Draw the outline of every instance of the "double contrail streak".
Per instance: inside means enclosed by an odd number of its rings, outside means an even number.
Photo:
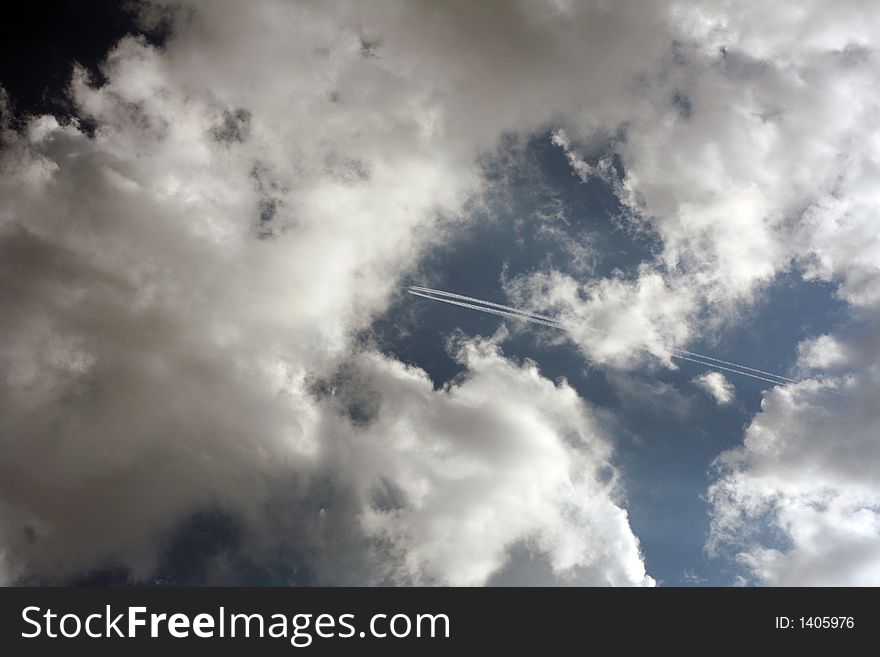
[[[410,294],[431,300],[437,301],[507,318],[518,319],[559,329],[566,330],[565,325],[552,317],[464,295],[420,286],[410,286],[407,290]],[[674,358],[699,364],[711,369],[726,371],[777,385],[785,385],[789,383],[801,383],[799,380],[706,355],[681,349],[673,349],[670,354]]]
[[[786,382],[758,375],[712,363],[695,359],[673,352],[671,357],[703,365],[711,369],[722,370],[749,377],[771,383],[775,385],[785,385]],[[796,383],[799,381],[791,380],[789,380]]]
[[[719,359],[713,357],[679,349],[677,352],[685,355],[694,356],[718,363],[719,363],[736,367],[779,379],[785,382],[792,383],[799,383],[799,380],[790,378],[769,372]]]
[[[564,328],[561,324],[551,319],[545,319],[525,314],[521,314],[514,309],[508,310],[500,310],[495,308],[482,306],[474,304],[424,293],[413,289],[408,289],[410,294],[432,300],[439,301],[500,316],[524,320],[560,329]]]
[[[458,299],[508,311],[520,315],[525,315],[550,322],[559,323],[554,318],[527,311],[521,309],[455,293],[418,286],[411,286],[407,289],[411,291],[416,291],[435,296]]]

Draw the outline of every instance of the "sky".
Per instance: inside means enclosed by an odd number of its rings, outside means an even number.
[[[880,585],[880,232],[877,221],[880,6],[865,2],[348,2],[143,0],[103,6],[70,0],[50,9],[16,10],[3,27],[0,79],[0,585],[166,585],[744,586]],[[429,286],[554,316],[561,329],[493,316],[406,294],[408,285]],[[673,357],[681,348],[778,374],[791,380],[779,386]]]

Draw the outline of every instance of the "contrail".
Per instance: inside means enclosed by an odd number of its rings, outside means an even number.
[[[494,308],[485,307],[460,301],[434,296],[411,289],[406,290],[413,295],[425,298],[476,310],[495,315],[528,321],[556,328],[564,328],[561,324],[552,320],[546,320],[512,311],[499,310]]]
[[[782,377],[771,373],[771,376],[776,376],[786,380],[782,381],[775,380],[754,374],[749,372],[730,368],[711,362],[707,362],[681,355],[682,353],[689,354],[693,352],[681,351],[671,353],[673,358],[688,361],[702,365],[710,369],[727,371],[768,382],[777,385],[786,385],[786,383],[802,383],[803,380],[790,379],[786,377]],[[830,399],[837,401],[843,401],[847,399],[846,395],[826,386],[822,386],[816,392]],[[733,363],[730,364],[736,367],[741,367],[745,369],[753,369]],[[719,359],[710,358],[711,361],[719,361]],[[763,372],[760,369],[755,371]]]
[[[408,290],[415,290],[433,295],[463,300],[512,312],[520,315],[525,314],[543,320],[558,323],[556,319],[547,316],[500,304],[468,296],[420,286],[410,286]]]
[[[699,357],[707,360],[732,366],[769,376],[778,378],[791,383],[799,383],[799,380],[790,378],[780,375],[754,368],[730,362],[724,360],[701,354],[681,349],[677,349],[678,352],[687,355]]]
[[[557,320],[548,316],[529,312],[513,307],[455,293],[419,286],[411,286],[406,290],[411,294],[428,299],[459,306],[506,318],[519,319],[564,330],[565,326]],[[722,370],[777,385],[784,385],[788,383],[798,383],[802,381],[773,373],[709,356],[681,349],[672,349],[670,355],[674,358],[699,364],[711,369]]]
[[[680,355],[680,353],[671,353],[672,357],[675,358],[703,365],[711,369],[723,370],[734,373],[768,382],[777,385],[785,385],[785,382],[780,381],[743,371],[691,358],[687,356]],[[795,383],[799,381],[791,381]]]

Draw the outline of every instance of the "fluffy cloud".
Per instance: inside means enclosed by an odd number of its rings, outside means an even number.
[[[541,376],[534,362],[518,366],[503,358],[493,342],[464,342],[457,355],[467,366],[465,377],[436,392],[423,372],[377,355],[365,354],[354,363],[355,386],[336,386],[330,398],[346,406],[369,390],[375,396],[375,411],[356,428],[336,415],[323,415],[322,444],[329,457],[357,463],[355,470],[344,469],[364,504],[358,519],[363,530],[384,550],[401,557],[387,563],[388,576],[397,581],[423,583],[480,584],[505,564],[508,548],[522,541],[547,557],[559,579],[594,585],[650,584],[625,512],[616,504],[616,475],[610,463],[611,449],[584,403],[565,382],[555,385]]]
[[[671,344],[685,342],[690,334],[689,319],[694,310],[694,300],[685,290],[672,286],[660,273],[644,265],[635,279],[616,276],[581,283],[569,275],[557,271],[537,273],[514,279],[507,286],[510,296],[524,305],[536,305],[538,299],[542,310],[553,312],[565,327],[567,336],[574,341],[590,361],[624,367],[640,361],[647,353],[668,362]]]
[[[806,6],[709,2],[667,4],[674,43],[628,107],[615,116],[625,128],[612,149],[624,165],[622,177],[595,143],[593,118],[567,117],[566,131],[556,133],[555,143],[566,152],[574,173],[584,179],[600,176],[613,186],[636,224],[654,232],[662,243],[656,262],[642,265],[636,275],[601,281],[580,282],[561,272],[538,272],[511,284],[512,293],[531,307],[555,309],[568,319],[570,338],[592,359],[618,365],[632,364],[636,348],[664,360],[664,351],[698,333],[704,324],[737,317],[737,307],[793,264],[807,278],[834,282],[862,330],[821,337],[801,344],[801,366],[810,381],[771,392],[746,433],[743,447],[719,457],[720,477],[709,493],[713,504],[713,533],[709,545],[715,552],[737,544],[740,561],[758,580],[771,583],[868,583],[877,581],[877,482],[857,474],[880,465],[873,444],[878,428],[872,400],[877,398],[877,308],[880,301],[880,238],[876,229],[878,140],[865,126],[873,124],[880,108],[875,44],[880,28],[880,11],[861,3],[810,3]],[[817,386],[816,378],[847,395],[844,403]],[[663,282],[648,295],[639,294],[656,280]]]
[[[620,349],[621,333],[638,336],[627,348],[645,348],[657,356],[699,332],[700,325],[737,317],[737,307],[795,262],[807,277],[839,282],[846,300],[861,305],[876,304],[880,240],[872,225],[878,203],[873,183],[879,154],[875,137],[864,133],[878,111],[876,52],[869,46],[880,28],[880,11],[860,3],[811,3],[809,8],[743,3],[652,3],[670,38],[651,73],[625,95],[630,102],[614,102],[615,113],[606,117],[600,109],[566,114],[553,142],[566,152],[574,174],[584,179],[601,177],[613,186],[629,214],[630,226],[651,231],[660,241],[659,257],[622,282],[602,283],[606,309],[625,308],[590,335],[575,329],[570,336],[584,351],[599,359]],[[559,307],[586,316],[597,303],[592,290],[597,282],[569,281],[565,276],[540,271],[517,289],[534,292],[523,300],[535,308]],[[654,294],[643,308],[631,308],[641,289],[659,277],[674,294],[678,305],[672,318],[655,310]],[[623,175],[612,165],[611,153],[621,158]],[[609,137],[597,143],[596,132]]]
[[[726,405],[731,403],[735,396],[735,387],[719,372],[709,372],[694,379],[694,383],[708,394],[720,405]]]
[[[880,434],[880,417],[875,407],[880,381],[876,364],[837,384],[846,395],[842,400],[828,396],[812,382],[779,388],[768,394],[759,413],[747,430],[743,447],[722,454],[716,462],[720,476],[708,492],[714,515],[709,547],[715,551],[731,551],[757,581],[777,585],[876,585],[880,580],[880,514],[880,482],[877,475],[880,458],[876,437]]]
[[[417,264],[420,254],[466,224],[468,203],[479,203],[486,185],[477,162],[507,132],[553,131],[579,177],[604,177],[626,208],[625,226],[657,237],[656,258],[599,280],[548,269],[508,281],[513,299],[558,314],[587,359],[625,369],[648,357],[670,366],[670,353],[795,263],[809,277],[838,282],[841,296],[859,312],[871,313],[880,298],[880,241],[876,232],[878,139],[864,133],[878,112],[875,36],[880,30],[880,10],[857,2],[766,7],[766,3],[489,3],[313,3],[152,2],[146,14],[171,12],[173,29],[163,49],[126,37],[108,55],[103,86],[75,70],[69,92],[80,114],[96,125],[95,135],[48,117],[34,117],[15,133],[4,115],[0,189],[0,364],[3,374],[0,402],[0,540],[7,579],[57,580],[116,561],[143,577],[154,570],[161,543],[175,523],[206,504],[232,508],[271,545],[266,500],[285,500],[297,522],[271,519],[321,580],[367,581],[373,571],[398,581],[481,583],[502,566],[512,544],[530,544],[562,575],[612,583],[649,582],[610,478],[608,448],[574,393],[476,343],[464,349],[469,378],[438,393],[422,374],[355,347],[354,336],[386,309],[401,275]],[[876,379],[868,339],[837,335],[802,346],[804,368],[854,367],[856,373],[827,372],[851,398],[846,413],[809,381],[770,392],[743,445],[721,459],[722,473],[713,490],[715,546],[725,545],[737,526],[768,517],[793,547],[744,546],[741,560],[767,581],[794,581],[803,563],[825,558],[808,536],[821,527],[843,551],[872,547],[877,482],[854,471],[874,463]],[[802,479],[787,463],[806,462],[819,475]],[[842,442],[846,459],[817,445]]]
[[[708,492],[712,510],[712,529],[707,547],[714,553],[733,554],[754,581],[776,585],[870,585],[880,582],[880,516],[877,511],[880,506],[880,452],[876,438],[880,433],[880,416],[875,405],[880,391],[880,347],[876,309],[858,308],[852,326],[800,343],[799,366],[807,380],[774,390],[765,397],[761,410],[746,431],[744,445],[719,456],[716,462],[718,477]]]
[[[728,9],[700,9],[700,22],[725,48],[723,73],[736,73],[741,98],[725,110],[715,101],[715,125],[738,125],[737,145],[713,139],[712,164],[695,178],[694,195],[703,192],[705,200],[692,206],[702,212],[715,207],[717,195],[705,193],[704,175],[735,190],[747,181],[759,195],[764,208],[757,212],[731,212],[738,236],[723,237],[725,244],[756,250],[740,262],[754,264],[756,255],[769,271],[792,259],[804,267],[806,277],[838,282],[838,295],[849,304],[857,330],[844,330],[804,342],[799,347],[800,365],[809,381],[771,391],[747,430],[743,446],[718,457],[719,478],[709,491],[714,523],[708,546],[712,552],[732,552],[755,581],[773,584],[868,584],[878,582],[878,481],[870,474],[880,466],[875,439],[880,428],[874,406],[878,394],[876,334],[880,255],[877,231],[872,227],[878,202],[871,182],[878,160],[877,141],[863,131],[880,108],[873,46],[880,23],[876,9],[857,4],[814,3],[808,10],[790,9],[756,21],[753,7],[729,13]],[[726,282],[760,280],[758,274],[737,273],[720,259],[715,261]],[[815,378],[843,395],[842,399],[817,387]],[[677,219],[661,230],[682,230]],[[719,118],[735,111],[740,117],[731,122]],[[671,185],[674,168],[662,172]],[[730,99],[716,87],[720,103]],[[769,241],[752,240],[763,233]],[[671,195],[666,185],[658,194]],[[780,20],[787,28],[776,32]],[[750,161],[748,172],[739,164]]]
[[[540,93],[531,89],[532,105],[510,102],[508,115],[497,116],[492,96],[477,88],[525,37],[550,34],[565,18],[551,11],[523,9],[494,39],[464,39],[462,53],[447,50],[462,25],[492,21],[495,13],[463,6],[460,12],[437,11],[431,30],[420,26],[435,10],[388,2],[367,14],[354,3],[321,6],[268,2],[200,5],[176,13],[172,34],[161,50],[131,36],[113,47],[103,67],[106,83],[96,86],[81,69],[74,70],[69,93],[80,115],[96,126],[94,134],[47,116],[33,117],[16,133],[4,116],[0,190],[0,292],[5,318],[0,329],[2,463],[0,472],[0,540],[4,581],[59,582],[107,566],[124,566],[138,579],[157,574],[164,545],[178,525],[203,507],[229,510],[248,531],[248,550],[266,555],[288,550],[290,565],[311,571],[313,581],[481,583],[504,565],[509,547],[525,544],[545,555],[559,576],[606,584],[650,584],[616,489],[609,447],[572,389],[543,380],[532,365],[515,366],[490,349],[465,347],[469,378],[435,393],[424,374],[355,347],[354,336],[385,309],[401,274],[413,266],[422,250],[455,228],[467,201],[482,189],[477,158],[505,129],[537,127]],[[342,383],[352,375],[360,380],[354,393]]]

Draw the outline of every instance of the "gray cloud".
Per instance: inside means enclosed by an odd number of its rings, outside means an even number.
[[[77,109],[97,125],[93,138],[50,117],[36,117],[15,133],[4,113],[0,184],[1,342],[0,576],[58,581],[108,563],[121,563],[141,577],[155,571],[163,537],[195,510],[215,504],[230,509],[253,531],[254,550],[268,550],[279,535],[321,580],[484,583],[527,544],[556,575],[614,584],[650,583],[615,486],[597,475],[611,464],[611,449],[570,387],[548,383],[530,364],[516,365],[483,342],[466,343],[467,378],[435,393],[423,373],[355,346],[353,336],[386,309],[400,279],[427,249],[468,226],[467,205],[488,197],[477,161],[507,133],[553,132],[577,175],[604,177],[628,210],[629,228],[654,231],[661,243],[656,258],[630,273],[590,279],[589,245],[573,243],[565,250],[583,263],[573,276],[549,268],[506,282],[516,302],[558,313],[586,358],[625,369],[649,356],[669,366],[669,352],[750,301],[761,287],[795,263],[811,277],[835,282],[854,312],[871,313],[880,298],[880,242],[875,229],[877,140],[864,132],[878,111],[874,50],[880,12],[861,3],[816,3],[806,10],[755,3],[503,3],[339,2],[318,4],[267,2],[151,3],[145,8],[175,21],[163,49],[126,37],[107,55],[102,87],[75,69],[69,91]],[[822,371],[853,399],[849,412],[830,407],[811,380],[769,393],[740,450],[725,455],[713,497],[717,549],[743,518],[769,518],[794,543],[791,551],[762,552],[758,543],[741,549],[741,561],[766,581],[794,581],[815,558],[801,532],[808,505],[829,526],[842,554],[867,554],[876,536],[876,481],[855,468],[876,466],[873,366],[846,359],[866,341],[837,335],[803,346],[805,368],[850,366],[853,371]],[[784,492],[802,482],[787,464],[804,460],[823,476],[797,500]],[[866,556],[834,580],[877,572]],[[847,457],[819,448],[823,438],[841,436]],[[775,457],[761,446],[770,435],[782,449]],[[610,163],[613,154],[624,164],[622,178]]]
[[[389,3],[367,16],[355,5],[328,5],[315,13],[305,5],[270,3],[199,5],[181,14],[164,49],[127,37],[110,52],[103,68],[107,83],[96,87],[81,68],[74,71],[70,92],[77,109],[97,126],[93,138],[50,117],[35,117],[18,133],[4,127],[0,212],[2,327],[2,466],[0,540],[5,581],[63,581],[109,565],[126,567],[136,579],[158,573],[165,544],[192,513],[219,507],[234,515],[252,554],[268,554],[282,546],[320,582],[388,581],[480,584],[505,565],[508,547],[530,540],[558,572],[611,584],[650,583],[613,482],[595,474],[609,468],[611,451],[571,388],[551,385],[532,367],[515,366],[496,353],[467,349],[469,378],[438,394],[423,373],[354,348],[353,336],[385,308],[400,276],[426,247],[454,228],[464,203],[481,189],[477,156],[507,128],[536,126],[514,102],[506,119],[482,114],[490,99],[463,79],[469,60],[436,62],[448,42],[413,39],[427,9]],[[514,23],[476,51],[486,75],[523,36],[534,40],[548,31],[516,13]],[[436,34],[454,40],[467,15],[440,12]],[[359,35],[376,32],[367,58]],[[485,24],[495,15],[464,7]]]

